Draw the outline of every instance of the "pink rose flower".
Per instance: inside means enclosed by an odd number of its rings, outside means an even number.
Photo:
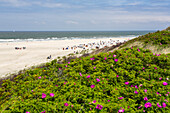
[[[136,94],[138,94],[138,92],[136,91],[133,92]]]
[[[144,103],[146,104],[143,106],[147,108],[152,106],[153,105],[149,102],[148,103]]]
[[[136,87],[138,89],[137,85],[135,85],[135,89]]]
[[[66,106],[70,105],[68,103],[64,103],[65,107]]]
[[[103,106],[98,104],[96,108],[97,109],[101,110],[103,107]]]
[[[130,82],[125,82],[125,85],[128,85],[129,83]]]
[[[95,100],[91,103],[96,103],[96,100]]]
[[[80,76],[83,76],[81,75],[83,74],[79,73]]]
[[[163,99],[167,102],[169,101],[167,99]]]
[[[125,97],[118,97],[118,99],[123,99]]]
[[[46,94],[42,93],[42,98],[46,98]]]
[[[143,85],[141,84],[138,86],[141,87]]]
[[[95,86],[96,85],[91,85],[91,88],[94,88]]]
[[[100,79],[98,78],[96,78],[97,82],[100,82]]]
[[[158,102],[157,105],[159,108],[162,108],[161,104],[160,106]]]
[[[55,95],[52,93],[50,93],[50,96],[53,97]]]
[[[113,60],[116,62],[119,60],[117,59]]]
[[[161,78],[163,77],[159,78],[159,80],[163,79]]]
[[[167,82],[163,82],[164,87],[165,86],[169,84]]]
[[[144,92],[147,93],[147,89],[144,89]]]
[[[162,106],[165,108],[166,107],[166,103],[163,102]]]
[[[119,111],[118,109],[118,113],[126,111],[124,109],[120,109]]]
[[[148,98],[146,97],[143,98],[145,99],[143,100],[148,101]]]
[[[137,108],[139,109],[143,106],[142,105]]]
[[[88,75],[87,78],[90,78],[90,75]]]

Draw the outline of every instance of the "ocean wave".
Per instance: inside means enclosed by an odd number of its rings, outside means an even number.
[[[30,41],[28,42],[35,41],[43,41],[58,40],[67,40],[82,39],[102,39],[111,38],[109,39],[114,38],[127,38],[132,39],[141,35],[128,35],[126,36],[120,36],[114,37],[116,36],[112,37],[95,37],[97,36],[91,37],[60,37],[62,38],[56,37],[50,37],[43,39],[45,38],[41,38],[37,39],[39,38],[35,38],[21,39],[0,39],[0,43],[7,42],[26,42]]]

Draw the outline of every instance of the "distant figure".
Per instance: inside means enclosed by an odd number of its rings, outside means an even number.
[[[47,59],[51,59],[51,55],[47,57]]]
[[[96,46],[96,49],[99,49],[99,46]]]
[[[26,47],[23,47],[23,49],[26,49]]]
[[[21,50],[23,48],[15,47],[16,50]]]
[[[69,49],[69,45],[66,49],[67,51]]]

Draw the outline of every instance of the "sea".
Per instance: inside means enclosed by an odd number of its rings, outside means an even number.
[[[149,33],[156,32],[154,31],[0,31],[0,43],[7,42],[15,42],[32,41],[40,41],[57,40],[64,40],[81,39],[87,39],[108,38],[127,38],[131,39]]]

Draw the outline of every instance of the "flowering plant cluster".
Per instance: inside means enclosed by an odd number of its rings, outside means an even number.
[[[19,75],[12,81],[8,80],[4,80],[1,86],[0,91],[0,111],[6,112],[31,113],[50,113],[55,112],[59,113],[68,112],[89,112],[114,113],[131,112],[129,113],[138,112],[160,112],[165,113],[170,111],[170,100],[169,96],[170,88],[169,78],[170,74],[170,69],[169,65],[170,61],[170,56],[168,55],[162,54],[158,56],[153,54],[150,50],[144,50],[140,48],[133,47],[115,51],[114,52],[102,53],[96,55],[74,59],[68,63],[58,64],[56,60],[46,64],[46,66],[32,70],[27,70],[26,72]]]

